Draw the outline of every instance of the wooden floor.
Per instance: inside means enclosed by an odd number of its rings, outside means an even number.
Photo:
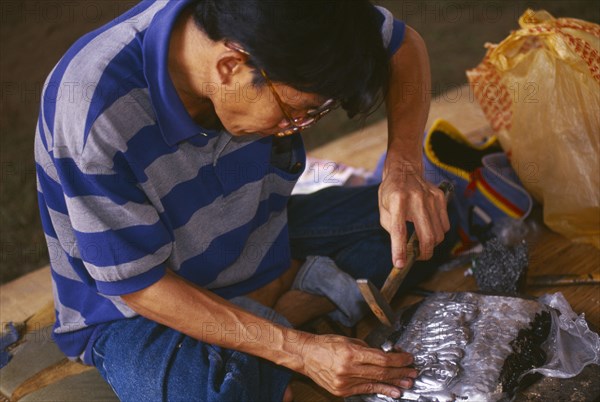
[[[538,233],[530,238],[530,261],[529,274],[557,274],[572,273],[577,274],[600,273],[600,251],[588,245],[572,243],[561,236],[550,231],[540,223]],[[52,297],[49,269],[46,267],[0,287],[0,318],[2,322],[23,320],[48,303]],[[386,123],[382,122],[328,144],[312,152],[310,156],[338,161],[348,165],[370,169],[374,168],[378,158],[385,149],[387,132]],[[432,102],[428,126],[437,118],[445,118],[463,132],[475,139],[492,133],[482,114],[469,91],[467,86],[460,88],[460,96],[440,97]],[[530,288],[525,291],[531,295],[537,296],[547,293],[562,292],[577,314],[584,313],[592,327],[597,331],[600,327],[600,285],[581,285],[566,287]],[[474,279],[463,275],[465,269],[458,269],[448,272],[440,272],[422,286],[426,289],[436,291],[461,291],[477,289]],[[296,401],[336,401],[341,399],[332,396],[303,380],[296,380],[292,384]],[[359,323],[356,329],[358,337],[363,338],[377,326],[377,321],[371,316]],[[414,303],[419,297],[409,295],[403,296],[399,295],[394,302],[396,308]]]

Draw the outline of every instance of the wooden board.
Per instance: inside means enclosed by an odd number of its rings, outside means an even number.
[[[23,276],[0,287],[0,319],[3,324],[10,321],[17,322],[21,322],[31,316],[36,312],[52,301],[52,286],[49,265]]]

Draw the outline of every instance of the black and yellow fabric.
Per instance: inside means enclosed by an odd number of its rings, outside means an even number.
[[[505,224],[510,221],[522,221],[529,215],[533,204],[532,198],[525,189],[502,149],[496,136],[492,136],[479,143],[474,143],[450,123],[442,119],[438,119],[432,125],[424,140],[424,161],[425,175],[428,181],[437,184],[444,180],[454,183],[453,197],[460,219],[459,232],[463,246],[467,248],[489,236],[493,227]]]

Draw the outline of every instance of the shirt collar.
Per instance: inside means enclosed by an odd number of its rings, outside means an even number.
[[[170,147],[201,133],[208,137],[217,136],[219,132],[214,130],[208,130],[195,123],[185,108],[178,95],[169,74],[167,66],[170,36],[178,16],[193,0],[179,0],[177,1],[169,1],[154,17],[146,31],[143,41],[143,51],[144,73],[149,86],[150,95],[160,129],[165,140]]]

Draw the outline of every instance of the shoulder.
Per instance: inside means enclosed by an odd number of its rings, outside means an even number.
[[[393,55],[403,43],[405,34],[406,27],[404,22],[395,18],[393,14],[386,8],[379,6],[373,6],[377,11],[380,27],[381,25],[381,33],[384,46],[387,50],[389,56]]]
[[[150,124],[153,120],[153,112],[150,105],[147,87],[143,72],[142,37],[154,15],[164,4],[160,1],[143,1],[127,12],[104,26],[87,34],[76,41],[61,59],[47,78],[42,94],[41,105],[41,117],[45,125],[52,134],[53,148],[66,148],[70,154],[81,155],[87,147],[89,140],[94,140],[99,130],[103,131],[103,141],[114,142],[121,135],[128,135],[127,130],[130,130],[143,119],[145,124]],[[128,121],[125,116],[133,116],[137,117]]]

